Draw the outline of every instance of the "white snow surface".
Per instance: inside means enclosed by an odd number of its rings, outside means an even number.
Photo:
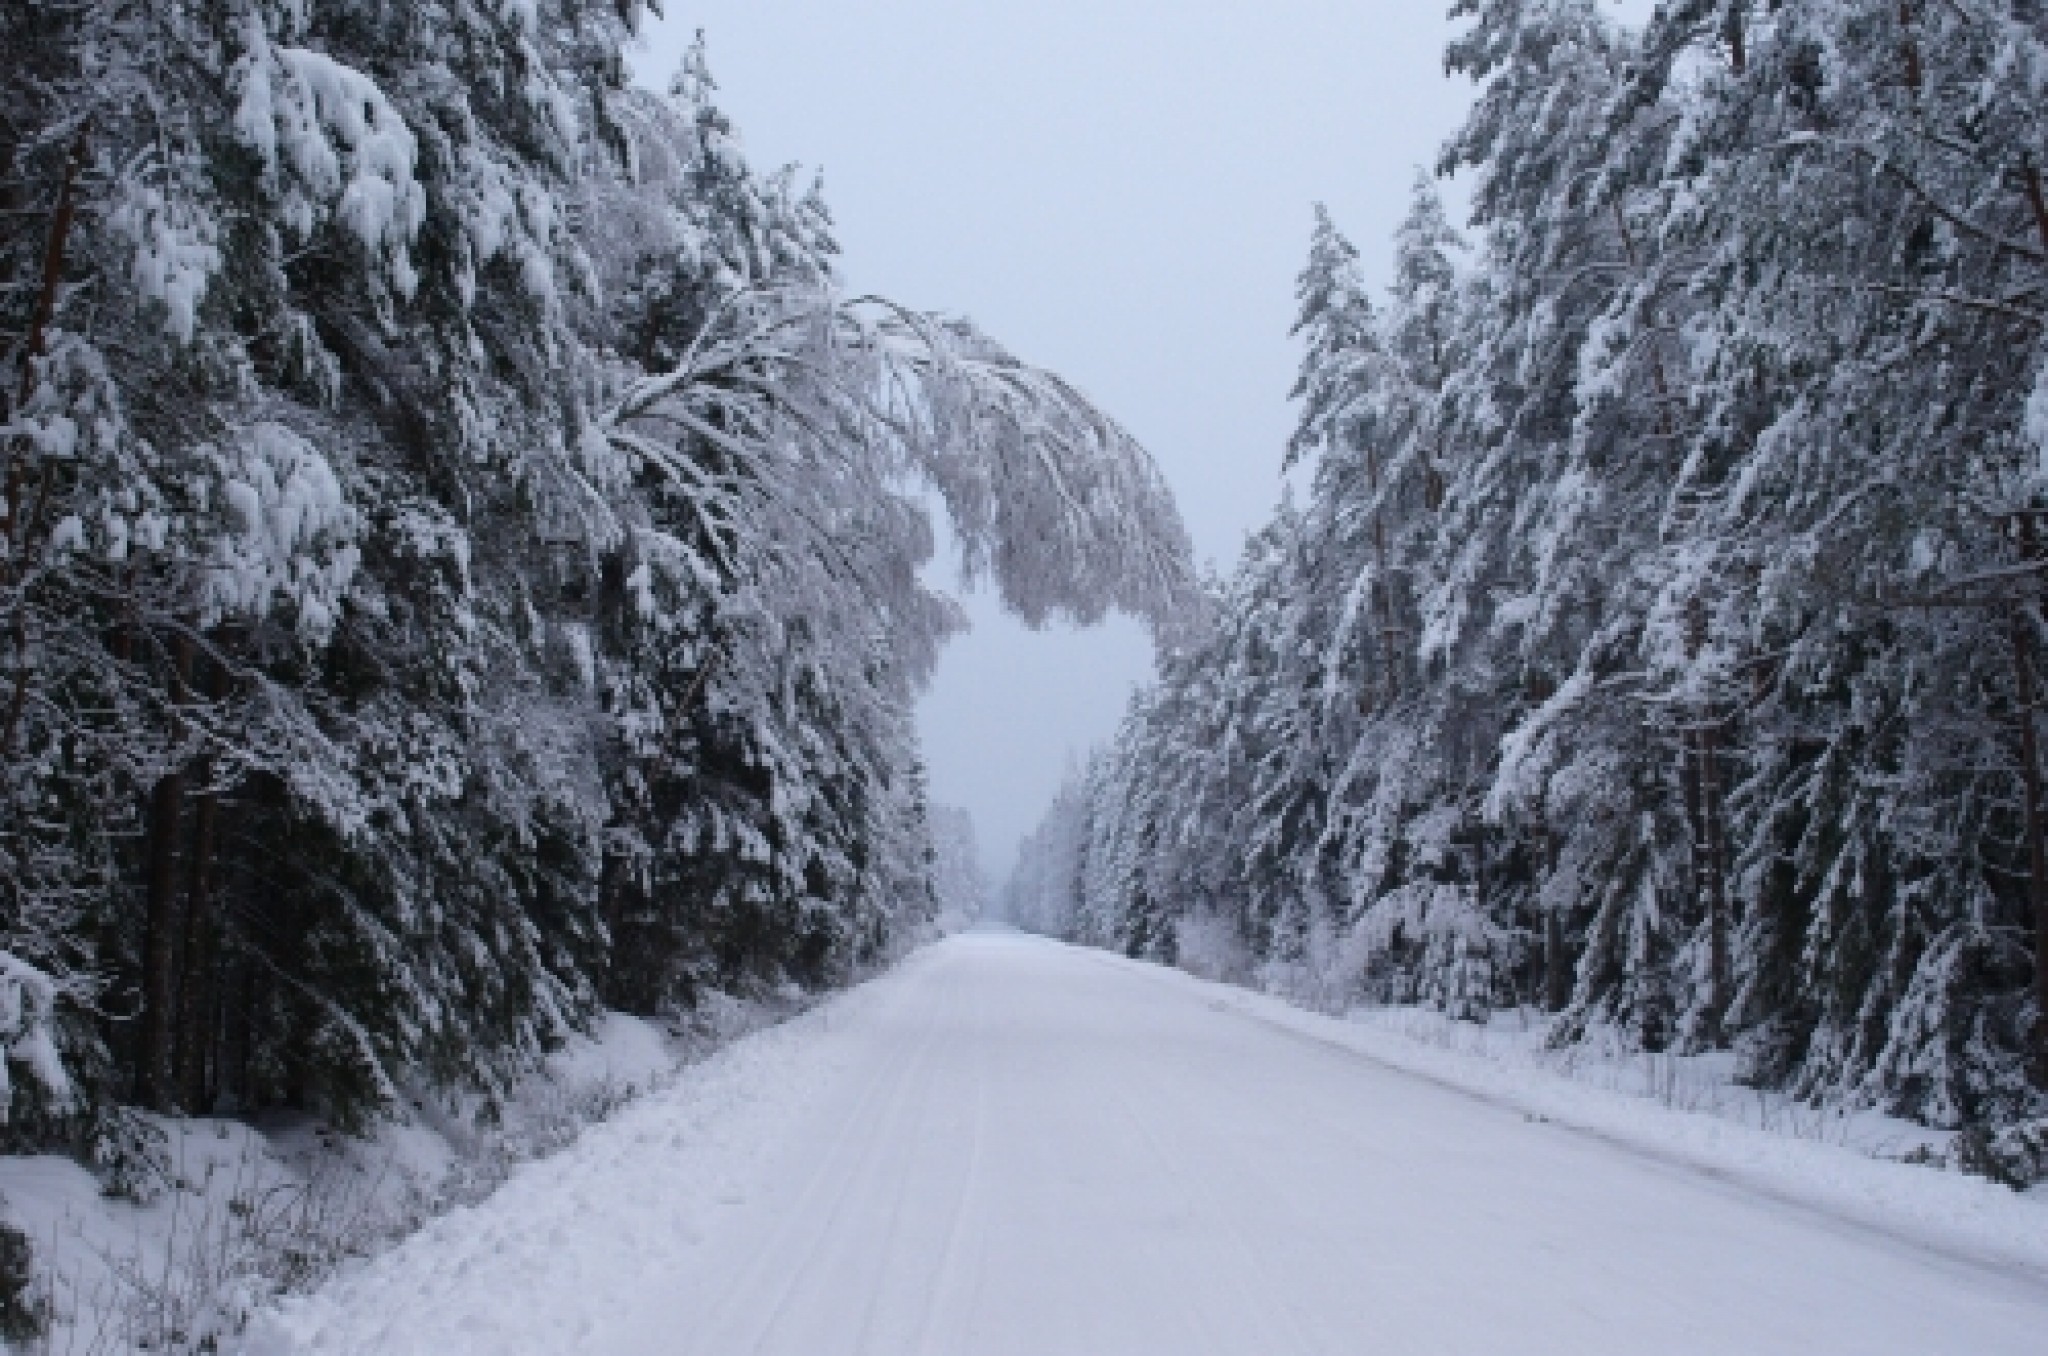
[[[239,1329],[241,1319],[275,1292],[278,1274],[325,1264],[315,1259],[385,1247],[452,1202],[482,1196],[506,1172],[569,1141],[590,1121],[673,1080],[687,1061],[787,1013],[789,999],[746,1001],[712,994],[686,1029],[671,1032],[621,1013],[604,1014],[589,1033],[576,1035],[494,1103],[474,1093],[421,1093],[403,1118],[380,1123],[369,1138],[351,1138],[304,1114],[271,1114],[259,1128],[227,1119],[138,1117],[162,1136],[159,1171],[134,1168],[144,1200],[109,1198],[96,1174],[65,1154],[0,1156],[0,1216],[31,1239],[55,1329],[37,1351],[99,1355],[159,1348],[164,1331],[179,1331],[193,1345]],[[10,1059],[56,1091],[61,1066],[38,1069],[37,1021],[47,1021],[48,983],[0,952],[0,1042]]]
[[[1013,933],[957,935],[820,1009],[739,1042],[474,1206],[439,1219],[397,1249],[257,1320],[246,1356],[310,1353],[516,1353],[1140,1356],[1193,1353],[1663,1353],[2039,1353],[2048,1323],[2048,1208],[1991,1185],[1784,1137],[1466,1056],[1173,972]]]

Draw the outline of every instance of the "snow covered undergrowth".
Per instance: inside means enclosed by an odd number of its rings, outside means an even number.
[[[376,1253],[443,1214],[491,1195],[522,1164],[548,1156],[644,1094],[673,1085],[683,1070],[736,1040],[810,1006],[815,997],[792,988],[748,1001],[714,994],[684,1023],[663,1026],[612,1012],[555,1053],[506,1097],[419,1093],[400,1119],[380,1123],[364,1137],[348,1137],[312,1117],[272,1118],[255,1125],[220,1118],[133,1118],[127,1153],[97,1174],[63,1155],[0,1157],[0,1218],[28,1236],[37,1273],[35,1301],[50,1315],[49,1331],[25,1349],[49,1356],[122,1356],[130,1352],[217,1351],[263,1303],[317,1284],[351,1259]]]
[[[2019,1193],[1981,1178],[1922,1166],[1921,1155],[1938,1155],[1950,1136],[1881,1114],[1819,1110],[1733,1084],[1727,1057],[1627,1056],[1543,1049],[1543,1019],[1503,1012],[1485,1027],[1419,1008],[1357,1008],[1340,1017],[1313,1012],[1279,997],[1162,966],[1105,955],[1106,959],[1200,991],[1214,1007],[1235,1011],[1436,1083],[1662,1160],[1673,1162],[1927,1246],[2048,1277],[2048,1186]]]
[[[934,954],[930,948],[912,954],[880,980],[853,986],[785,1022],[732,1043],[582,1137],[574,1149],[516,1173],[491,1199],[435,1217],[399,1246],[258,1314],[233,1352],[240,1356],[382,1353],[568,1353],[596,1350],[604,1327],[631,1296],[662,1293],[719,1217],[744,1204],[767,1151],[845,1072],[863,1022],[898,999],[905,974],[914,974]]]
[[[1746,1086],[1737,1081],[1737,1055],[1727,1051],[1684,1055],[1601,1048],[1583,1043],[1552,1050],[1547,1044],[1553,1017],[1534,1009],[1496,1011],[1485,1024],[1457,1019],[1425,1006],[1363,1007],[1347,1013],[1348,1021],[1413,1042],[1489,1062],[1530,1068],[1604,1091],[1648,1099],[1676,1111],[1707,1114],[1774,1134],[1847,1148],[1878,1158],[1921,1164],[1942,1162],[1956,1135],[1873,1110],[1812,1105],[1783,1093]]]

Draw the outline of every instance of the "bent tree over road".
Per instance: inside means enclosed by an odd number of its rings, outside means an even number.
[[[634,1356],[1141,1356],[1551,1352],[1590,1356],[1870,1353],[2038,1353],[2048,1325],[2048,1281],[1917,1247],[1449,1090],[1248,1015],[1178,974],[1009,932],[959,935],[818,1012],[738,1046],[472,1210],[458,1214],[258,1330],[257,1351],[423,1353],[595,1352]]]

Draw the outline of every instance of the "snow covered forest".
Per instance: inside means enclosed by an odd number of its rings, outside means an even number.
[[[1619,26],[1597,0],[1461,0],[1448,65],[1476,82],[1476,105],[1436,166],[1471,185],[1472,230],[1456,230],[1426,177],[1395,240],[1391,292],[1369,295],[1354,247],[1320,214],[1300,283],[1298,429],[1284,454],[1301,481],[1227,579],[1211,581],[1207,628],[1162,658],[1162,675],[1053,806],[1004,894],[1007,915],[1034,929],[1261,985],[1320,1005],[1423,1004],[1471,1020],[1508,1006],[1549,1010],[1554,1046],[1734,1054],[1742,1081],[1824,1104],[1871,1107],[1954,1130],[1959,1165],[2020,1185],[2048,1177],[2048,898],[2038,726],[2048,648],[2039,589],[2048,558],[2048,102],[2048,17],[2017,0],[1666,0],[1641,29]]]
[[[1030,621],[1132,612],[1170,634],[1193,593],[1186,532],[1149,456],[1081,394],[960,319],[842,290],[828,212],[814,185],[746,163],[698,47],[663,97],[629,84],[623,53],[646,12],[638,0],[0,3],[0,864],[0,1148],[73,1150],[118,1173],[148,1112],[241,1115],[292,1107],[346,1128],[371,1124],[421,1087],[503,1088],[605,1010],[660,1015],[715,993],[836,984],[921,938],[941,904],[971,909],[979,889],[958,825],[935,844],[911,706],[961,611],[927,582],[942,505],[965,573]]]

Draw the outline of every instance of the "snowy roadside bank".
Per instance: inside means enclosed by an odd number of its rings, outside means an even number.
[[[30,1240],[36,1300],[48,1316],[48,1331],[20,1347],[37,1356],[94,1356],[222,1350],[258,1308],[389,1249],[441,1216],[488,1199],[518,1173],[576,1143],[594,1127],[685,1079],[719,1051],[814,1007],[824,997],[791,990],[744,1000],[716,994],[685,1022],[662,1024],[607,1012],[503,1096],[419,1092],[399,1117],[352,1138],[311,1117],[269,1117],[255,1125],[231,1119],[132,1117],[126,1160],[96,1172],[62,1155],[0,1156],[0,1217]]]
[[[928,948],[790,1018],[733,1042],[584,1134],[570,1150],[524,1167],[488,1198],[437,1216],[396,1246],[348,1267],[312,1292],[288,1296],[257,1315],[229,1352],[242,1356],[361,1356],[365,1353],[558,1352],[601,1350],[633,1300],[661,1289],[724,1213],[740,1203],[762,1160],[847,1065],[841,1033],[886,1004],[931,953]],[[456,1294],[490,1297],[484,1304],[454,1302]]]
[[[1636,1070],[1582,1059],[1579,1067],[1564,1072],[1539,1059],[1526,1035],[1511,1037],[1411,1009],[1358,1010],[1341,1017],[1309,1011],[1280,997],[1097,950],[1097,959],[1185,988],[1224,1009],[1543,1121],[1936,1251],[2048,1281],[2048,1189],[2020,1193],[1979,1178],[1900,1161],[1896,1154],[1940,1136],[1875,1114],[1841,1118],[1753,1098],[1755,1121],[1741,1122],[1743,1089],[1713,1084],[1706,1068],[1686,1069],[1683,1061],[1648,1062]]]

